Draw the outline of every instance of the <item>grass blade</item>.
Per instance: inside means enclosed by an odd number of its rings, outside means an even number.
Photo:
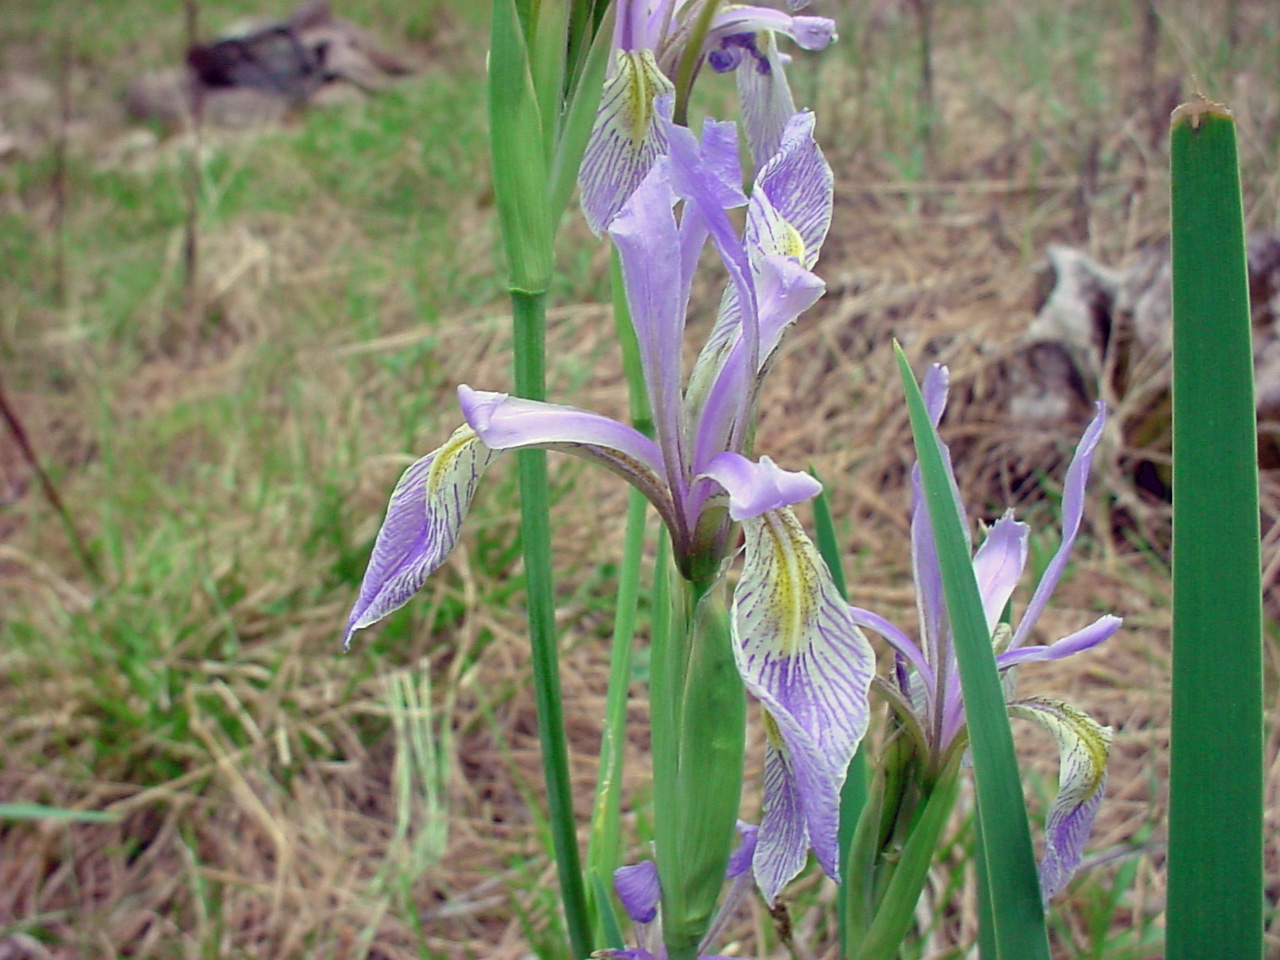
[[[895,345],[923,482],[929,517],[934,530],[948,616],[951,622],[971,746],[978,805],[984,829],[984,845],[998,960],[1048,960],[1049,954],[1038,877],[1005,702],[963,524],[950,485],[940,441],[928,417],[923,398],[903,351]]]
[[[1245,248],[1234,122],[1227,109],[1200,98],[1175,111],[1171,135],[1174,344],[1173,415],[1174,488],[1173,559],[1173,665],[1167,930],[1167,956],[1172,960],[1258,960],[1263,954],[1263,726],[1258,489],[1252,346]]]

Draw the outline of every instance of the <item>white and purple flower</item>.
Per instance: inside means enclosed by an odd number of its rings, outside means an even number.
[[[999,621],[1027,565],[1029,527],[1008,513],[993,525],[972,559],[989,631],[996,647],[996,662],[1010,695],[1013,687],[1011,669],[1022,663],[1060,659],[1095,646],[1114,634],[1123,621],[1107,614],[1080,630],[1045,646],[1025,644],[1063,573],[1080,528],[1088,472],[1106,421],[1102,404],[1086,430],[1068,468],[1062,500],[1063,538],[1015,629]],[[899,710],[913,712],[933,757],[942,758],[965,731],[963,699],[934,538],[917,464],[913,472],[912,554],[922,640],[918,644],[884,618],[855,606],[853,613],[860,625],[881,634],[897,651],[897,684],[886,685],[886,692],[897,700]],[[1047,815],[1045,851],[1040,870],[1042,893],[1046,900],[1063,888],[1077,867],[1105,787],[1105,772],[1112,732],[1069,704],[1041,697],[1009,701],[1011,715],[1038,723],[1054,737],[1060,752],[1059,791]],[[927,372],[923,391],[930,418],[936,428],[946,404],[948,370],[936,364]]]
[[[704,62],[718,73],[733,72],[737,78],[744,125],[757,171],[778,151],[786,125],[796,111],[783,69],[791,58],[779,50],[777,36],[788,36],[803,49],[821,50],[836,38],[834,21],[823,17],[798,16],[773,8],[731,4],[720,6],[720,0],[620,0],[614,38],[614,56],[579,172],[583,212],[590,227],[597,235],[603,232],[667,147],[667,129],[660,120],[655,101],[666,95],[687,96],[689,90],[677,91],[674,81],[692,43],[698,43],[686,81],[690,86]]]
[[[708,121],[701,139],[669,120],[669,98],[659,100],[657,117],[667,145],[608,228],[618,251],[655,425],[655,440],[609,417],[580,409],[459,387],[459,399],[466,422],[443,447],[411,466],[397,485],[347,628],[346,639],[405,603],[452,549],[481,473],[499,451],[533,447],[558,449],[596,461],[627,479],[651,501],[669,529],[675,558],[686,578],[705,585],[719,574],[735,523],[742,524],[746,541],[744,567],[733,610],[734,655],[745,685],[766,709],[769,734],[764,817],[755,854],[755,877],[769,902],[801,870],[811,846],[827,873],[838,878],[836,831],[840,786],[868,721],[867,694],[876,667],[873,652],[790,508],[822,489],[813,477],[745,456],[761,379],[784,332],[823,293],[824,283],[810,271],[826,234],[832,207],[832,173],[812,137],[813,115],[798,113],[787,122],[777,151],[760,170],[749,203],[742,193],[735,125]],[[713,333],[705,344],[687,389],[682,387],[681,350],[694,270],[709,236],[731,276]],[[739,237],[726,210],[747,205],[745,230]]]

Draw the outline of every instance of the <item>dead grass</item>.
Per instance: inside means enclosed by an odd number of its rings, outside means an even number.
[[[459,553],[412,608],[342,657],[336,638],[390,485],[411,454],[428,449],[455,424],[450,390],[459,379],[497,389],[509,381],[505,314],[489,265],[492,231],[482,174],[427,227],[390,203],[373,216],[287,151],[294,132],[223,149],[229,165],[300,182],[306,208],[255,209],[252,199],[205,225],[200,315],[175,310],[181,282],[172,223],[126,258],[160,263],[126,296],[107,252],[72,244],[72,299],[60,307],[49,296],[48,180],[5,181],[3,229],[35,238],[25,277],[2,278],[0,360],[20,412],[105,561],[106,587],[89,583],[5,437],[0,443],[0,586],[7,639],[0,657],[0,797],[119,813],[116,824],[0,826],[0,951],[31,957],[525,957],[556,940],[554,887],[538,820],[538,750],[513,542],[518,518],[510,472],[494,469]],[[817,106],[837,177],[836,224],[821,264],[830,292],[789,337],[771,378],[756,446],[789,466],[812,462],[829,485],[855,601],[909,628],[915,617],[906,547],[909,435],[888,343],[900,338],[918,369],[937,359],[951,365],[954,401],[944,431],[956,454],[966,502],[992,519],[1011,504],[1038,529],[1054,529],[1053,495],[1085,417],[1033,430],[1007,420],[1001,370],[1033,312],[1034,262],[1048,241],[1072,242],[1113,263],[1164,233],[1165,157],[1150,96],[1195,73],[1239,114],[1250,225],[1275,227],[1280,106],[1263,39],[1280,33],[1274,9],[1241,0],[1245,39],[1232,66],[1218,69],[1207,39],[1223,32],[1191,3],[1161,3],[1161,52],[1148,73],[1136,17],[1114,8],[1083,37],[1098,12],[1089,3],[942,5],[937,21],[937,120],[931,151],[916,160],[909,18],[888,3],[845,11],[843,46],[821,60]],[[1105,438],[1084,541],[1040,633],[1059,637],[1106,609],[1126,616],[1123,632],[1083,658],[1025,668],[1022,688],[1068,698],[1116,730],[1109,794],[1090,845],[1100,859],[1136,843],[1137,877],[1112,919],[1114,929],[1159,927],[1168,731],[1167,507],[1136,492],[1122,433]],[[588,812],[607,670],[608,612],[626,495],[616,478],[553,459],[566,700],[578,812]],[[626,409],[603,291],[605,259],[572,255],[562,305],[550,317],[553,395],[618,416]],[[444,746],[448,852],[434,850],[426,796],[408,797],[421,819],[407,835],[396,831],[408,747],[389,700],[401,676],[430,677],[437,721],[416,717]],[[1090,898],[1118,869],[1100,861],[1059,905],[1058,955],[1156,957],[1150,952],[1090,953]],[[953,899],[939,870],[930,956],[974,936],[972,886]],[[447,145],[426,135],[386,164],[387,176],[416,176],[428,193]],[[628,770],[632,820],[646,816],[644,702],[637,698]],[[767,915],[756,905],[734,932],[733,955],[781,955]],[[71,223],[87,237],[114,213],[112,195],[86,183]],[[1277,581],[1280,483],[1264,478],[1268,585]],[[398,231],[443,231],[447,241],[411,263],[399,247]],[[822,950],[830,936],[813,908],[798,920],[802,949]],[[1045,779],[1054,775],[1041,741],[1026,733],[1025,761]],[[830,902],[831,889],[811,876],[794,894],[799,903]],[[444,44],[459,71],[475,70],[475,55]],[[1270,896],[1280,896],[1280,863],[1269,849]],[[1272,829],[1280,769],[1270,771]],[[576,222],[563,248],[584,249]]]

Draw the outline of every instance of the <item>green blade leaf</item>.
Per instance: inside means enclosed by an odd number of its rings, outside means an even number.
[[[608,13],[591,46],[580,76],[574,86],[559,135],[551,172],[550,211],[557,219],[567,207],[576,185],[580,165],[599,105],[612,48],[614,8],[611,4]],[[619,282],[615,289],[622,289]]]
[[[935,537],[947,611],[951,623],[972,753],[978,807],[984,828],[984,846],[999,960],[1048,960],[1049,954],[1038,877],[1009,721],[964,527],[950,485],[940,440],[931,423],[920,390],[901,347],[895,344],[928,510]]]
[[[508,260],[510,288],[526,293],[545,292],[552,270],[554,235],[548,204],[548,152],[538,100],[531,74],[525,37],[513,0],[494,0],[489,65],[489,120],[495,196]]]
[[[1171,134],[1174,361],[1173,388],[1173,672],[1168,872],[1167,955],[1171,960],[1256,960],[1263,956],[1263,709],[1258,490],[1252,344],[1245,249],[1234,121],[1226,109],[1201,98],[1175,110]]]

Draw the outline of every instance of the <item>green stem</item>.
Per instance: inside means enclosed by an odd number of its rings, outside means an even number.
[[[629,499],[623,558],[618,580],[618,595],[615,610],[605,721],[603,730],[588,859],[589,868],[603,883],[610,879],[619,864],[621,791],[626,727],[639,582],[644,541],[647,501],[637,490],[631,490]],[[594,913],[599,935],[605,933],[602,925],[607,914],[603,903],[597,903]]]
[[[591,924],[577,846],[558,663],[550,541],[549,490],[545,454],[542,450],[521,450],[518,459],[528,617],[541,750],[548,797],[548,812],[571,951],[575,960],[587,957],[592,951]],[[546,295],[512,291],[511,297],[513,309],[516,394],[539,401],[545,397],[544,336]]]

